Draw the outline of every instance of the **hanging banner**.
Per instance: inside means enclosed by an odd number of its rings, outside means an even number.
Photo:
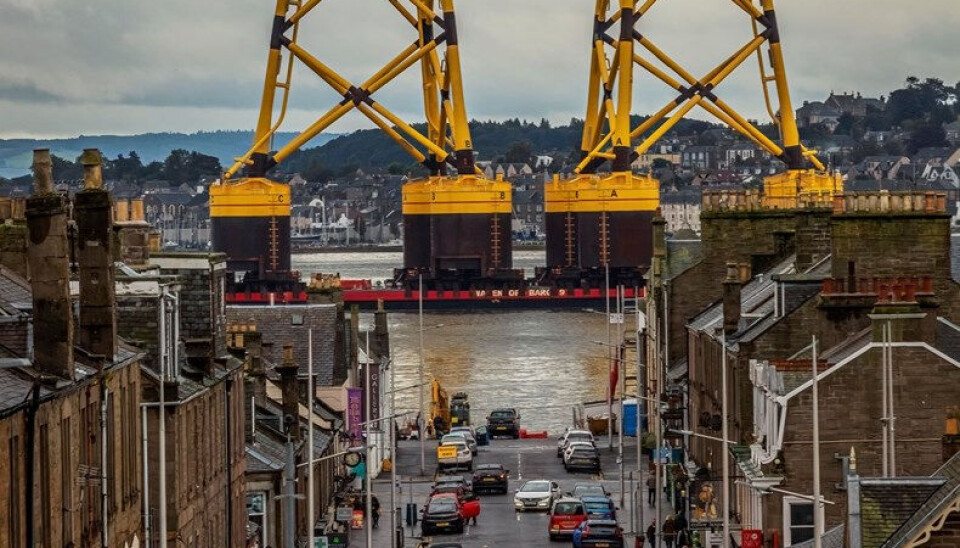
[[[376,420],[380,418],[380,404],[381,382],[380,363],[372,363],[367,365],[370,367],[370,398],[371,412],[372,418],[367,420]],[[371,425],[371,429],[379,431],[382,425],[378,422]]]
[[[691,492],[693,496],[691,500],[691,524],[692,528],[709,527],[721,522],[721,517],[722,483],[708,480],[698,480],[691,483]]]
[[[359,388],[347,388],[347,431],[352,439],[358,440],[362,438],[363,406],[363,391]]]

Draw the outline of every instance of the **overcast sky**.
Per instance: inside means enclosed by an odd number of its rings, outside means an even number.
[[[254,125],[261,90],[273,0],[0,0],[0,137],[249,129]],[[907,75],[940,77],[952,84],[960,79],[960,14],[956,0],[779,0],[778,11],[794,103],[822,98],[833,89],[879,95],[899,86]],[[459,0],[457,4],[468,111],[471,118],[500,119],[513,117],[560,122],[583,116],[593,0]],[[385,0],[325,0],[301,26],[301,43],[351,81],[362,81],[416,37],[414,33]],[[660,46],[700,76],[750,38],[749,20],[728,0],[659,0],[639,28]],[[292,109],[285,129],[300,130],[337,99],[302,69],[296,73]],[[750,60],[717,91],[748,116],[762,115],[756,61]],[[414,121],[421,119],[417,70],[377,94],[386,106]],[[672,96],[664,86],[647,75],[637,78],[635,113],[647,113],[659,108]],[[355,112],[331,130],[346,131],[369,126]]]

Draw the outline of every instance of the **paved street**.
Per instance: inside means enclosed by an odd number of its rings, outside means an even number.
[[[482,512],[477,525],[468,527],[462,535],[438,535],[434,540],[457,541],[466,547],[477,548],[500,546],[545,547],[569,544],[549,541],[547,532],[548,518],[545,513],[516,513],[513,508],[513,493],[524,480],[545,479],[558,481],[564,491],[571,490],[577,481],[602,481],[618,505],[620,496],[619,468],[616,462],[617,450],[608,451],[605,438],[601,440],[602,473],[598,475],[587,473],[569,473],[564,470],[561,460],[556,457],[556,439],[495,440],[488,446],[482,447],[475,463],[502,463],[510,472],[510,492],[505,495],[482,495]],[[434,453],[437,441],[426,440],[426,470],[429,477],[419,476],[419,446],[417,442],[400,442],[398,475],[401,479],[401,491],[399,505],[402,509],[412,499],[421,508],[432,486],[435,467]],[[374,481],[374,492],[383,505],[383,515],[378,529],[374,531],[373,547],[390,547],[389,526],[390,486],[388,473],[379,479]],[[624,504],[618,512],[621,524],[626,534],[626,546],[633,546],[631,488],[630,482],[625,480]],[[625,474],[629,480],[629,470],[635,467],[635,446],[630,438],[624,446]],[[404,530],[406,547],[416,546],[419,540],[420,530],[418,525],[413,531],[407,526]],[[364,546],[364,531],[352,531],[351,546]],[[643,523],[648,523],[654,510],[643,505]],[[645,487],[638,496],[646,498]],[[640,482],[647,480],[645,473]]]

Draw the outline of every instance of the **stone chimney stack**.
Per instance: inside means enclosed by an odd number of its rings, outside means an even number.
[[[243,334],[244,345],[247,361],[247,375],[251,381],[251,389],[247,391],[261,404],[265,399],[266,395],[265,381],[266,371],[262,356],[262,338],[260,333],[256,331],[248,331]]]
[[[51,156],[48,149],[34,150],[34,193],[27,201],[26,214],[29,237],[27,256],[33,300],[34,346],[35,366],[40,372],[74,381],[74,367],[73,344],[74,340],[73,315],[69,283],[69,267],[67,229],[67,205],[63,197],[54,191]]]
[[[246,434],[247,443],[253,443],[254,425],[253,418],[256,404],[264,404],[266,397],[266,373],[262,359],[262,344],[261,334],[256,331],[244,331],[242,334],[245,353],[245,369],[244,392],[246,396],[244,399]]]
[[[293,357],[293,344],[285,344],[283,348],[283,356],[282,363],[276,366],[276,370],[281,376],[282,402],[284,428],[289,432],[291,439],[298,441],[301,437],[299,422],[299,406],[298,367]]]
[[[741,297],[743,281],[740,265],[733,263],[727,263],[727,273],[726,278],[723,283],[723,329],[725,334],[729,335],[738,331],[741,315]]]
[[[79,267],[80,313],[79,345],[86,351],[112,360],[116,352],[117,336],[114,272],[112,248],[112,206],[110,193],[103,188],[100,151],[93,149],[86,149],[81,158],[84,169],[84,189],[74,196],[74,213],[77,224],[77,235],[76,250]]]

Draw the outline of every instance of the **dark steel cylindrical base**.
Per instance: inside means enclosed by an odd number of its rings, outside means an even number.
[[[481,276],[490,270],[512,269],[511,219],[509,214],[460,214],[404,215],[404,268],[428,268],[434,271],[447,270],[469,271]]]
[[[229,271],[259,271],[261,267],[264,273],[286,271],[291,270],[290,229],[290,216],[272,216],[270,217],[213,217],[211,221],[213,250],[227,254]]]
[[[604,267],[604,254],[611,268],[628,267],[647,269],[651,263],[653,248],[652,241],[653,211],[623,211],[619,212],[548,213],[546,220],[547,267],[575,267],[584,269]]]

